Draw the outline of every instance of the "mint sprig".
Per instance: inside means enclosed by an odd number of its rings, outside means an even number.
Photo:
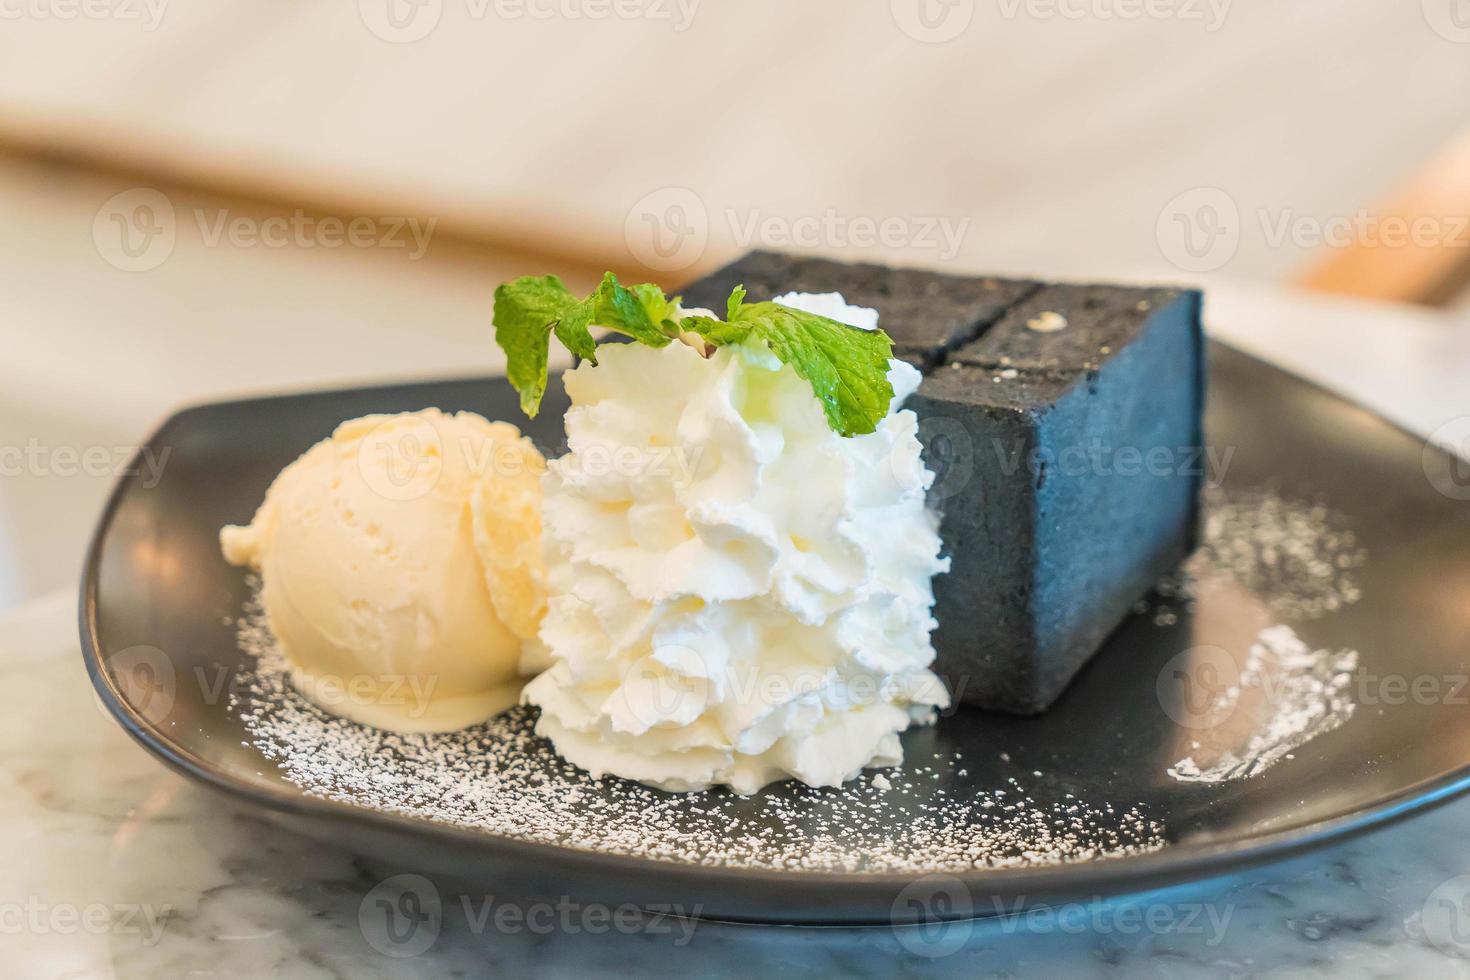
[[[494,320],[497,342],[507,355],[507,376],[520,395],[522,408],[531,418],[537,414],[547,382],[550,336],[554,335],[572,353],[596,364],[596,343],[589,329],[593,326],[605,327],[652,347],[664,347],[683,332],[695,333],[712,347],[740,344],[764,346],[810,385],[832,429],[843,436],[870,433],[887,413],[894,392],[887,376],[893,343],[881,330],[863,330],[835,320],[771,302],[744,303],[745,287],[737,285],[728,300],[726,320],[697,315],[675,319],[679,300],[669,300],[656,284],[624,286],[609,272],[592,296],[578,300],[556,276],[522,277],[496,289]]]

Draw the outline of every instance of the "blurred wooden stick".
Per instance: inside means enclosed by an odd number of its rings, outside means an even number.
[[[1445,304],[1470,283],[1470,130],[1429,160],[1424,167],[1376,208],[1366,213],[1367,221],[1355,227],[1350,244],[1332,250],[1298,280],[1300,284],[1310,289],[1382,300],[1437,305]]]

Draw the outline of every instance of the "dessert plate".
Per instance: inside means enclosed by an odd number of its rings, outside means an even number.
[[[1141,604],[1052,710],[1029,719],[960,708],[905,737],[905,766],[829,791],[778,784],[749,799],[723,792],[676,797],[612,779],[592,782],[560,762],[528,730],[532,720],[521,708],[465,735],[399,739],[331,720],[300,700],[268,666],[269,638],[251,618],[251,583],[218,556],[219,526],[248,519],[277,471],[348,417],[437,406],[517,422],[551,455],[559,449],[560,386],[553,383],[539,420],[526,424],[504,379],[477,379],[317,393],[210,405],[179,412],[154,435],[107,505],[86,562],[81,599],[81,637],[86,666],[105,705],[136,740],[176,770],[307,832],[345,842],[396,867],[481,883],[488,891],[669,908],[725,919],[814,923],[873,923],[992,914],[1034,904],[1148,887],[1235,869],[1371,829],[1470,788],[1470,485],[1454,459],[1340,397],[1230,348],[1212,346],[1206,459],[1171,458],[1166,464],[1207,466],[1207,541],[1185,571]],[[1140,465],[1101,451],[1081,465]]]

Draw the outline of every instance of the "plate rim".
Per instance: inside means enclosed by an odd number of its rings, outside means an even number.
[[[1150,852],[1032,866],[944,871],[811,871],[696,864],[529,840],[287,790],[284,786],[257,786],[232,776],[183,746],[131,706],[103,665],[97,615],[103,549],[144,451],[182,417],[203,410],[286,399],[419,386],[494,380],[501,374],[442,377],[301,390],[186,404],[170,413],[140,444],[131,464],[115,482],[88,543],[79,591],[78,618],[82,658],[93,687],[111,716],[136,741],[171,770],[236,800],[287,816],[344,821],[373,829],[430,839],[440,837],[499,856],[609,875],[652,871],[693,889],[732,884],[818,891],[840,888],[858,900],[887,901],[921,879],[959,881],[972,897],[1015,898],[1118,894],[1207,878],[1281,860],[1381,829],[1470,793],[1470,762],[1338,815],[1234,841],[1172,844]],[[1401,424],[1320,383],[1212,337],[1210,343],[1362,411],[1393,429],[1448,455],[1447,451]],[[798,920],[802,926],[892,924],[897,920],[840,916]],[[716,918],[740,922],[794,922],[798,919],[724,916]]]

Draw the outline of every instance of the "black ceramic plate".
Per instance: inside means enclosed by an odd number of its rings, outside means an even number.
[[[1329,615],[1285,617],[1266,589],[1207,582],[1192,608],[1157,600],[1125,624],[1051,712],[1029,720],[963,709],[906,738],[911,758],[962,752],[964,766],[944,768],[917,792],[964,800],[1019,780],[1038,806],[1066,805],[1067,795],[1145,814],[1163,827],[1163,846],[1148,853],[1037,867],[1006,867],[924,877],[921,871],[793,872],[667,862],[518,840],[307,795],[256,749],[215,685],[187,681],[240,671],[250,664],[228,622],[249,596],[244,576],[218,556],[217,528],[249,517],[277,470],[348,417],[437,406],[521,422],[513,394],[501,378],[339,391],[203,406],[175,415],[150,439],[144,462],[169,454],[160,480],[146,466],[121,481],[103,516],[85,568],[81,613],[83,654],[102,699],[132,735],[176,770],[316,833],[326,834],[407,867],[480,879],[498,893],[567,894],[583,900],[702,906],[704,915],[746,920],[804,922],[884,922],[927,913],[985,912],[984,900],[1043,902],[1158,885],[1274,858],[1383,824],[1470,788],[1470,715],[1464,678],[1470,671],[1470,504],[1435,489],[1431,479],[1452,476],[1449,460],[1367,411],[1246,355],[1216,345],[1212,351],[1208,438],[1219,453],[1230,452],[1225,491],[1273,486],[1287,499],[1323,498],[1352,528],[1367,560],[1351,572],[1362,598]],[[1252,777],[1217,783],[1181,782],[1166,771],[1203,737],[1169,689],[1169,679],[1214,647],[1242,657],[1259,629],[1273,621],[1288,621],[1311,647],[1359,651],[1352,718]],[[558,396],[552,396],[529,434],[550,449],[560,440]],[[168,675],[170,709],[160,716],[139,670]],[[918,889],[965,888],[969,902],[912,902]]]

